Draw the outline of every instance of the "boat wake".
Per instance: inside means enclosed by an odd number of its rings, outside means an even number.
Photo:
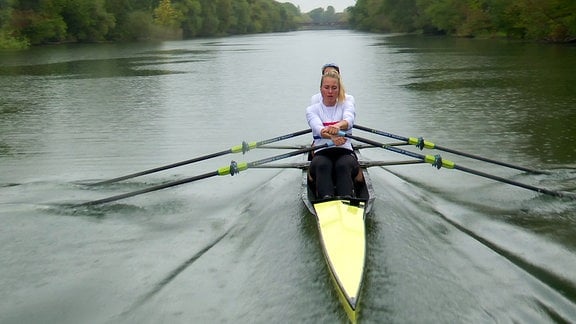
[[[381,241],[368,248],[376,252],[376,259],[387,260],[385,272],[368,281],[384,287],[395,287],[387,291],[388,297],[379,297],[377,305],[391,307],[395,315],[373,309],[364,312],[394,321],[395,316],[405,319],[435,321],[429,317],[417,317],[431,307],[440,308],[447,304],[454,306],[436,319],[449,322],[452,315],[456,321],[496,321],[544,322],[549,321],[576,322],[576,274],[572,271],[576,266],[576,242],[573,237],[576,218],[573,212],[574,202],[546,196],[534,195],[527,197],[501,187],[506,185],[490,184],[476,186],[472,192],[461,189],[466,185],[459,184],[454,188],[432,190],[422,182],[400,172],[388,172],[378,169],[371,172],[378,197],[374,218],[378,219]],[[414,311],[409,314],[395,308],[395,299],[404,301],[403,307]],[[433,295],[441,295],[443,305],[437,305]],[[413,291],[422,291],[423,288],[429,293],[415,296]],[[406,289],[408,277],[412,284]],[[401,260],[394,255],[403,255]]]
[[[121,317],[126,315],[132,312],[147,302],[151,298],[155,295],[171,282],[181,273],[190,266],[203,255],[216,245],[229,234],[233,227],[229,227],[226,231],[216,238],[206,246],[181,264],[172,271],[164,278],[157,283],[150,291],[142,296],[130,307],[126,311],[120,315]]]
[[[269,200],[262,201],[262,197],[269,197],[271,190],[283,192],[284,188],[274,188],[276,182],[283,182],[287,177],[293,179],[292,175],[280,177],[274,176],[271,181],[268,176],[264,183],[258,183],[257,188],[243,187],[245,194],[227,202],[224,206],[201,206],[210,210],[210,214],[197,221],[204,223],[204,227],[209,226],[211,238],[200,247],[196,245],[197,251],[191,256],[176,265],[153,284],[147,284],[148,290],[139,296],[135,301],[116,316],[114,320],[138,322],[142,318],[146,318],[150,308],[154,308],[160,305],[171,308],[177,308],[184,307],[180,311],[186,313],[195,313],[191,318],[199,317],[193,310],[197,307],[209,309],[213,299],[223,299],[230,298],[224,290],[223,295],[213,296],[209,298],[202,293],[218,289],[224,289],[220,285],[222,280],[218,273],[211,273],[215,270],[206,270],[215,267],[222,272],[235,272],[240,267],[246,267],[245,263],[255,260],[251,257],[246,258],[241,256],[248,250],[261,247],[254,241],[268,238],[270,233],[266,234],[262,227],[271,219],[267,217],[261,220],[260,216],[270,216],[262,211],[272,207]],[[190,290],[205,297],[202,302],[194,302],[195,298],[186,297],[176,302],[168,302],[180,294],[190,294]],[[183,286],[188,287],[185,292],[180,291],[180,282],[187,282]],[[221,234],[214,235],[215,227]],[[190,270],[193,265],[197,265],[194,271]],[[236,287],[226,287],[232,290]],[[218,318],[216,313],[211,315]],[[229,254],[237,250],[237,253]]]

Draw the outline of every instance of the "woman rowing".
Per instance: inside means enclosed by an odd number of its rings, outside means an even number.
[[[322,100],[306,108],[306,117],[314,137],[314,146],[319,146],[333,141],[334,146],[320,148],[314,153],[310,166],[310,179],[314,185],[317,198],[328,199],[335,196],[344,197],[354,197],[354,178],[359,174],[360,168],[349,138],[338,135],[340,131],[351,132],[355,117],[355,108],[352,100],[347,100],[344,88],[339,73],[333,71],[324,73],[321,78],[320,89]]]

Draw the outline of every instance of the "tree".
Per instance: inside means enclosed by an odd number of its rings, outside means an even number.
[[[183,38],[192,38],[197,36],[200,32],[201,27],[203,23],[202,12],[202,6],[199,0],[184,0],[176,3],[175,6],[183,16],[181,26],[183,33]]]
[[[154,14],[154,22],[158,25],[171,28],[175,28],[179,27],[180,23],[180,14],[172,5],[170,0],[161,0],[161,1],[157,8],[155,8],[153,12]]]
[[[203,18],[201,27],[198,36],[207,36],[218,35],[219,31],[219,25],[220,23],[216,15],[216,9],[213,0],[201,0],[202,10],[202,16]]]
[[[299,9],[289,3],[280,3],[273,0],[0,0],[0,47],[16,47],[30,43],[39,44],[50,42],[88,42],[114,40],[135,40],[148,39],[155,36],[173,36],[176,32],[186,38],[231,34],[258,32],[283,31],[295,29],[297,20],[302,18]]]
[[[0,0],[0,49],[5,49],[12,48],[16,49],[29,47],[30,43],[29,40],[21,35],[16,35],[18,34],[14,27],[13,15],[14,9],[13,10],[15,0]]]
[[[234,34],[243,34],[247,33],[249,28],[250,22],[250,6],[246,0],[235,0],[233,3],[233,10],[232,10],[234,17],[233,24],[229,29],[229,33]]]
[[[568,0],[550,0],[546,1],[526,0],[517,0],[517,6],[515,7],[521,19],[517,26],[525,31],[525,36],[532,39],[541,39],[556,42],[563,42],[576,40],[576,2]]]
[[[356,5],[348,10],[350,25],[355,29],[371,31],[385,31],[406,32],[418,30],[440,32],[451,35],[472,37],[505,34],[510,37],[557,42],[567,42],[576,41],[576,1],[572,0],[423,0],[357,0]]]
[[[89,42],[105,40],[108,33],[115,25],[115,20],[114,16],[107,12],[105,8],[105,0],[67,0],[62,10],[62,17],[66,23],[68,38],[79,41],[89,41]]]
[[[219,33],[228,33],[229,29],[233,22],[233,17],[234,19],[232,8],[233,8],[231,0],[214,0],[215,8],[218,8],[215,12],[217,18],[219,23],[218,27]]]

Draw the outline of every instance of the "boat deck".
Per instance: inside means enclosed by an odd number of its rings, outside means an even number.
[[[353,323],[357,321],[360,295],[363,281],[366,253],[365,216],[371,211],[374,199],[373,188],[366,168],[362,167],[363,181],[355,183],[355,198],[348,198],[336,197],[325,200],[317,200],[308,178],[308,169],[304,169],[302,173],[302,199],[308,209],[316,218],[321,240],[322,250],[339,298],[349,319]]]

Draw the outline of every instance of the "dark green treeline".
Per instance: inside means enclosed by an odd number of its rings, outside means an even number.
[[[355,6],[349,8],[343,13],[335,13],[332,7],[316,9],[304,15],[293,4],[271,0],[0,0],[0,48],[25,48],[31,45],[68,42],[126,41],[154,39],[175,39],[240,34],[289,31],[308,26],[327,25],[349,26],[354,29],[375,32],[417,32],[465,37],[505,37],[535,41],[562,42],[576,42],[576,0],[356,0]]]
[[[88,42],[132,40],[183,38],[237,34],[287,31],[296,29],[302,17],[298,8],[289,3],[282,3],[271,0],[0,0],[0,48],[20,48],[39,44],[69,42]]]
[[[576,42],[576,0],[357,0],[356,5],[348,10],[350,26],[355,29],[376,32],[419,32],[450,35],[465,37],[505,37],[538,41],[561,42]]]

